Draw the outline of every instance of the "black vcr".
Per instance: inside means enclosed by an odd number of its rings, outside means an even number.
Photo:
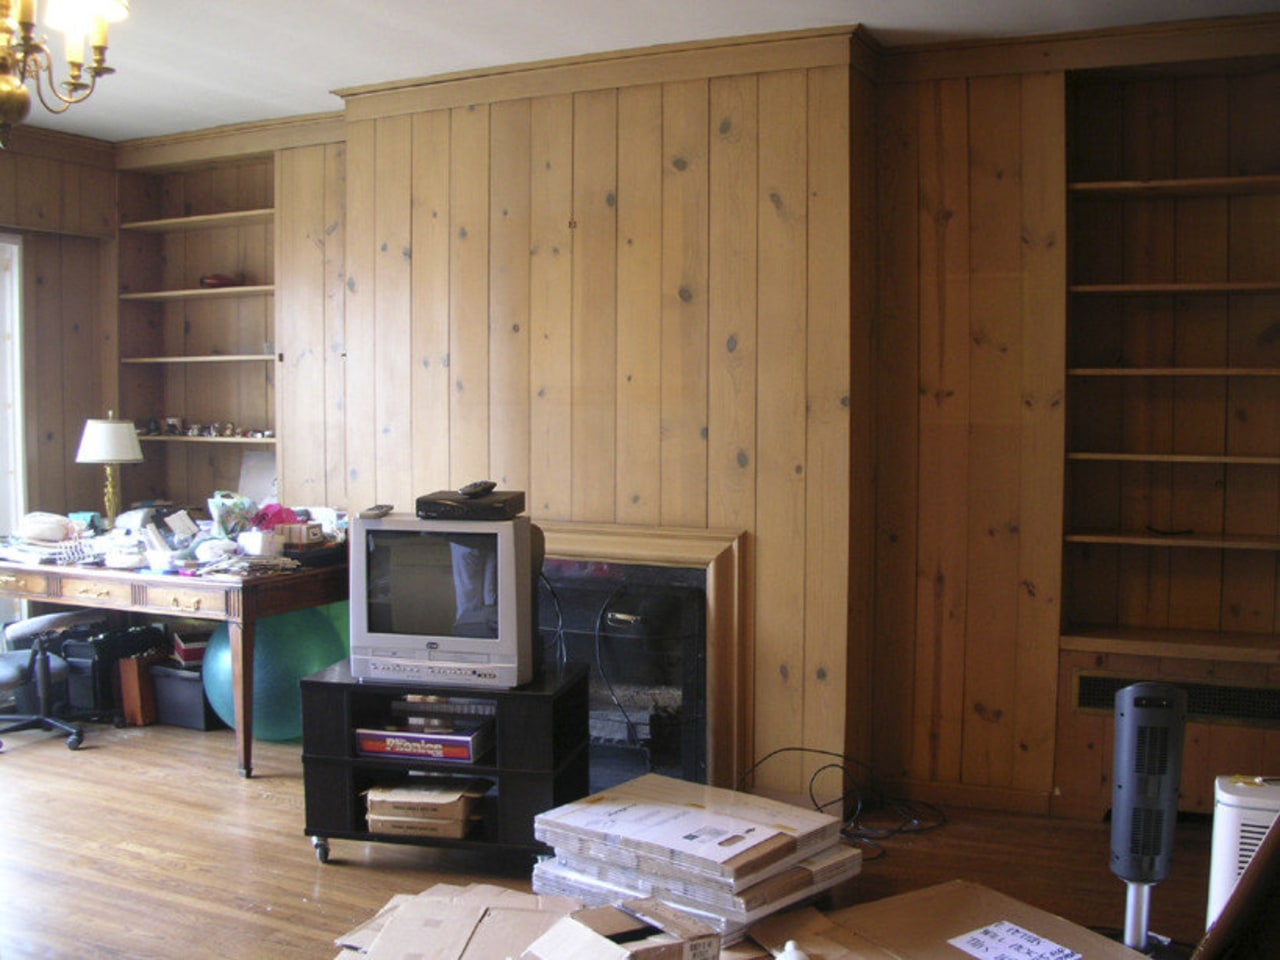
[[[420,519],[453,520],[476,520],[499,521],[512,519],[522,513],[525,507],[525,496],[523,491],[508,491],[496,490],[484,495],[468,497],[454,490],[445,490],[420,496],[416,499],[416,514]]]

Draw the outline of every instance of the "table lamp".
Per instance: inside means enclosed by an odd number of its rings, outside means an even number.
[[[112,527],[119,508],[119,495],[116,477],[117,464],[143,461],[143,457],[135,426],[132,422],[113,419],[113,413],[109,410],[108,419],[90,419],[86,421],[76,458],[76,463],[100,463],[104,465],[105,473],[104,502],[104,518],[107,529]]]

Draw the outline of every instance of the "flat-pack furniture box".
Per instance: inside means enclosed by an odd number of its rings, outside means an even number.
[[[1020,960],[1141,960],[1143,955],[1094,931],[979,884],[963,881],[954,881],[824,914],[810,908],[772,916],[751,927],[751,938],[776,954],[791,939],[810,956],[828,960],[985,960],[1000,957],[1016,957]]]
[[[620,905],[582,909],[562,918],[526,948],[520,960],[716,960],[720,956],[721,940],[717,931],[687,914],[653,899],[623,901]]]

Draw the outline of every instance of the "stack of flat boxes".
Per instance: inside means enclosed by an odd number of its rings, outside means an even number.
[[[540,861],[534,868],[533,888],[536,893],[578,897],[589,907],[649,896],[694,915],[719,931],[725,944],[738,942],[750,924],[787,906],[809,898],[859,873],[862,852],[840,841],[840,821],[826,814],[740,792],[649,774],[536,816],[534,837],[554,848],[554,856]]]

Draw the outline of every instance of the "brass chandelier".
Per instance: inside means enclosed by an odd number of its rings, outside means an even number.
[[[115,71],[106,64],[108,23],[123,20],[129,14],[129,0],[49,0],[43,26],[65,34],[66,79],[59,82],[54,80],[54,60],[45,37],[36,38],[36,0],[0,0],[0,148],[7,147],[10,130],[27,118],[31,105],[30,81],[41,104],[51,113],[61,113],[92,95],[98,78]],[[86,39],[92,58],[85,62]]]

